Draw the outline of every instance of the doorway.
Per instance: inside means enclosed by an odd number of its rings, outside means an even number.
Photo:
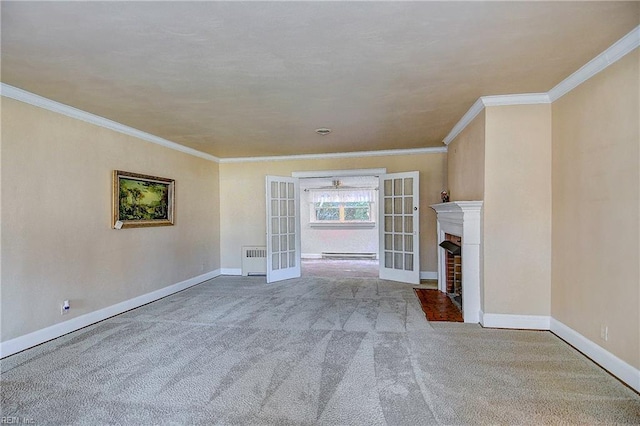
[[[340,171],[293,172],[292,177],[266,176],[267,279],[268,283],[301,276],[301,257],[321,259],[326,257],[375,256],[379,266],[379,278],[416,285],[420,283],[419,226],[419,171],[387,174],[385,169],[365,169]],[[369,247],[378,249],[371,251],[363,251],[359,248],[336,246],[309,251],[308,247],[302,248],[302,215],[309,218],[305,222],[305,232],[313,228],[335,231],[321,234],[323,238],[306,238],[305,242],[327,241],[350,244],[360,238],[350,238],[343,233],[335,234],[337,230],[369,229],[379,236]],[[378,185],[374,187],[346,184],[343,178],[366,179],[371,176],[378,178]],[[305,179],[312,184],[300,191],[300,181]],[[302,207],[300,201],[301,193],[307,194]],[[316,186],[319,182],[311,179],[321,179],[324,185]]]
[[[338,176],[309,177],[300,179],[300,209],[302,276],[313,276],[349,278],[377,278],[379,273],[378,253],[379,249],[378,190],[378,178],[374,176]]]

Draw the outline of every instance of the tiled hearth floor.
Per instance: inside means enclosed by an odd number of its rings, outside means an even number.
[[[450,299],[446,294],[434,289],[414,289],[420,301],[428,321],[463,322],[463,318],[459,309]]]

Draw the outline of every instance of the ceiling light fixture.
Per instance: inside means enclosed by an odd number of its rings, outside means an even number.
[[[317,133],[323,136],[328,134],[331,133],[332,130],[327,128],[319,128],[314,131]]]

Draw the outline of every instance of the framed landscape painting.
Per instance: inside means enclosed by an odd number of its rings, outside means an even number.
[[[175,181],[170,179],[116,170],[113,173],[113,227],[117,229],[124,228],[160,226],[169,226],[174,224],[174,211]]]

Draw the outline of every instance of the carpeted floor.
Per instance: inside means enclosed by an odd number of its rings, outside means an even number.
[[[411,286],[372,278],[304,278],[266,285],[263,277],[220,277],[190,289],[2,360],[1,397],[3,419],[15,416],[37,424],[89,424],[360,425],[590,424],[640,423],[640,397],[549,332],[493,330],[476,325],[427,322]]]
[[[379,275],[379,265],[378,260],[366,259],[302,259],[301,266],[302,277],[350,278],[377,278]]]

